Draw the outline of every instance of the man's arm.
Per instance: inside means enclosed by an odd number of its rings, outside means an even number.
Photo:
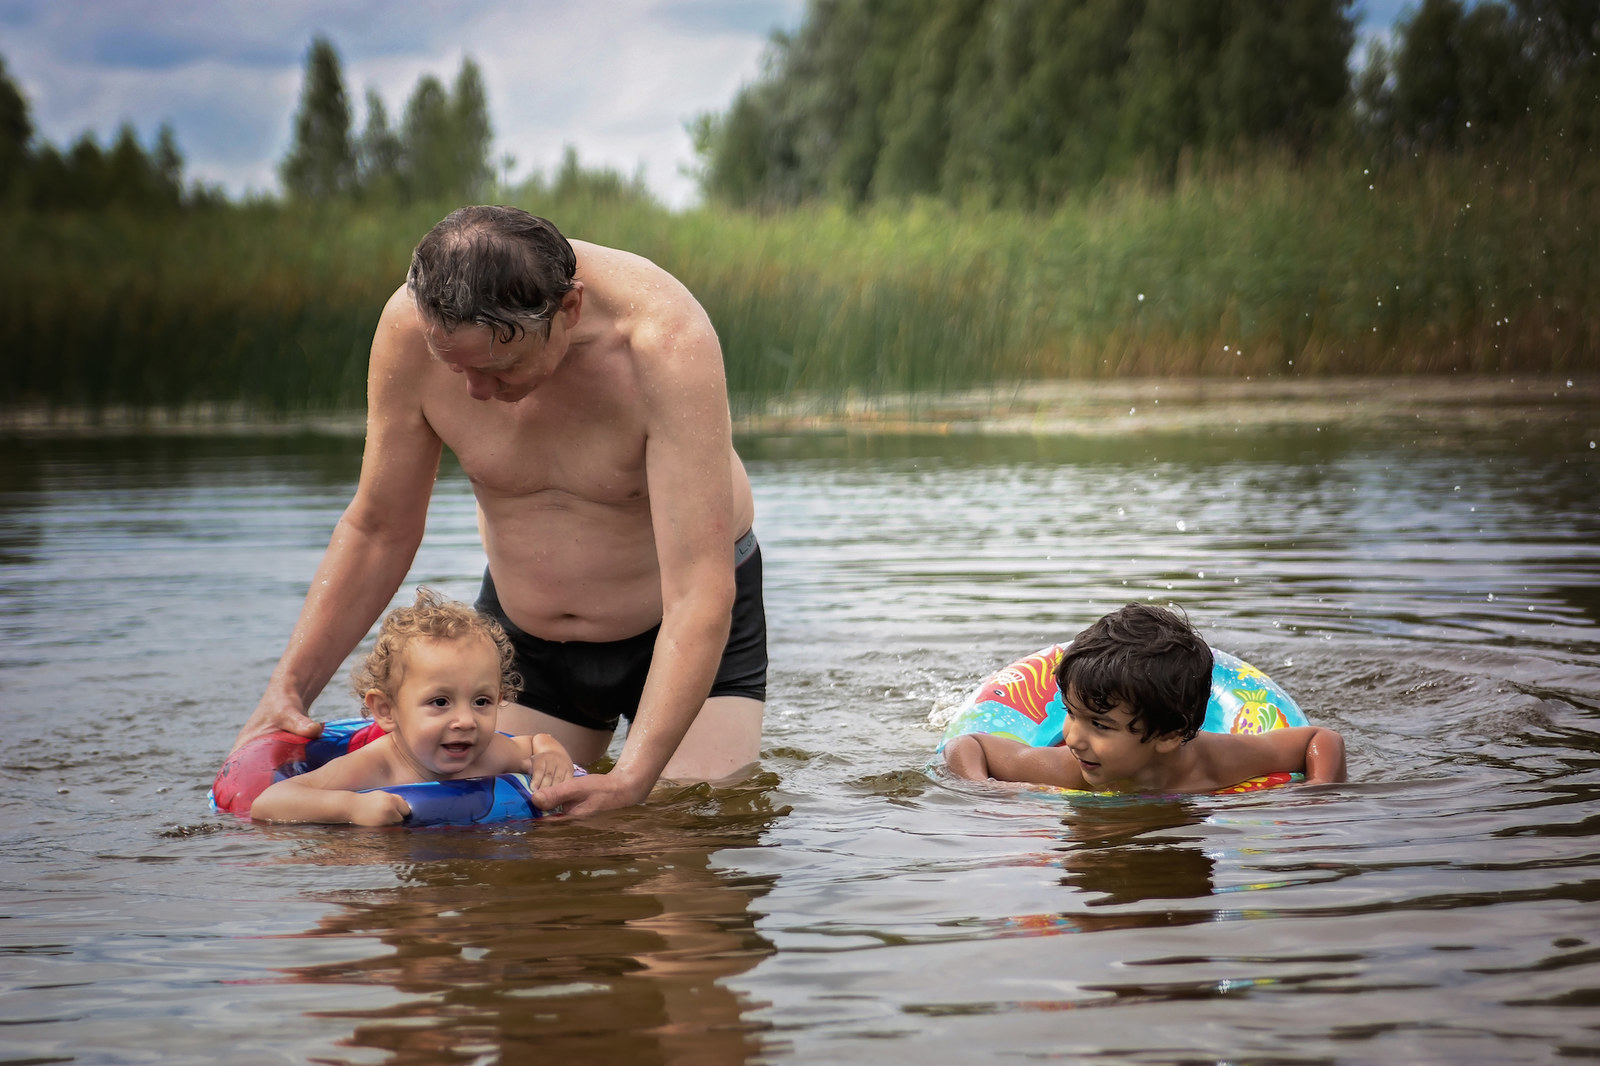
[[[1074,760],[1060,747],[1033,747],[1011,739],[988,734],[967,734],[950,739],[945,746],[944,755],[947,767],[956,775],[970,780],[994,780],[1029,783],[1064,788],[1084,788],[1086,784]]]
[[[662,593],[663,617],[639,707],[618,760],[610,773],[586,775],[535,793],[541,807],[561,806],[565,813],[581,814],[639,803],[648,795],[706,700],[727,640],[734,597],[733,543],[743,529],[733,529],[731,428],[720,348],[710,322],[685,291],[692,312],[638,340],[642,390],[647,407],[646,474]]]
[[[369,365],[367,438],[358,490],[334,529],[330,544],[314,576],[297,623],[259,703],[234,741],[234,750],[254,737],[281,730],[314,737],[321,727],[304,713],[345,658],[367,633],[405,577],[422,537],[430,495],[441,455],[441,443],[422,416],[420,398],[428,358],[409,299],[403,289],[393,296],[380,319]]]

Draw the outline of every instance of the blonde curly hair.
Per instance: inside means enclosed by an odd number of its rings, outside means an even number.
[[[419,585],[415,601],[411,606],[395,608],[383,619],[373,650],[351,672],[351,686],[358,699],[364,700],[368,692],[376,690],[392,702],[396,700],[401,679],[404,651],[411,641],[418,639],[455,640],[478,636],[489,639],[498,651],[501,675],[502,699],[511,701],[522,687],[522,679],[513,666],[513,648],[502,627],[467,604],[447,600],[434,590]]]

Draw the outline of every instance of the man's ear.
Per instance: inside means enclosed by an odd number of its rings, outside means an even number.
[[[562,297],[560,308],[560,312],[564,317],[564,325],[569,330],[576,326],[581,317],[584,286],[583,282],[574,280],[572,287]]]
[[[364,704],[370,716],[385,732],[393,732],[396,727],[392,705],[384,694],[377,687],[366,691],[363,700]]]

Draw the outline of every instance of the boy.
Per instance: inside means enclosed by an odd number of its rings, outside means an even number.
[[[948,741],[944,754],[947,767],[961,778],[992,779],[1097,791],[1180,793],[1209,792],[1273,772],[1302,772],[1308,784],[1346,780],[1344,741],[1336,731],[1312,726],[1279,729],[1252,736],[1200,732],[1206,714],[1213,664],[1211,649],[1187,621],[1169,610],[1135,603],[1107,615],[1075,637],[1057,667],[1057,679],[1068,711],[1062,746],[1037,748],[991,734],[967,734]]]
[[[429,589],[419,589],[414,605],[393,610],[384,620],[373,650],[352,675],[353,686],[374,721],[378,737],[310,772],[273,783],[253,802],[251,817],[261,821],[341,823],[375,826],[401,823],[410,815],[410,806],[399,794],[372,790],[402,784],[490,776],[509,772],[528,773],[533,790],[571,778],[573,765],[565,747],[547,734],[509,737],[495,731],[500,704],[514,695],[521,680],[511,668],[513,650],[501,626],[464,604],[447,602]]]

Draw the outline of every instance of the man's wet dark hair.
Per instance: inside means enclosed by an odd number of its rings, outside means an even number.
[[[406,283],[423,316],[451,331],[465,324],[492,328],[497,342],[508,343],[542,322],[545,332],[564,295],[573,288],[577,259],[570,244],[551,222],[517,208],[481,205],[458,208],[434,226],[415,247]]]
[[[1055,671],[1064,698],[1070,692],[1084,706],[1099,713],[1111,710],[1118,703],[1126,704],[1133,716],[1132,724],[1146,742],[1157,736],[1178,732],[1185,742],[1195,736],[1205,721],[1213,667],[1212,650],[1185,618],[1168,609],[1134,602],[1101,618],[1074,638]]]

